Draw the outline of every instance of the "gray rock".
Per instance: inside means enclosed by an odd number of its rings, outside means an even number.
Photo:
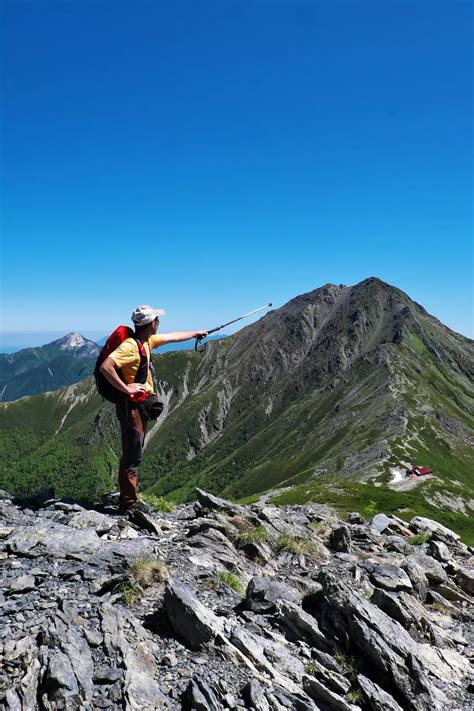
[[[345,525],[342,525],[332,530],[330,538],[330,547],[335,551],[343,553],[351,553],[352,547],[351,535],[349,527]]]
[[[189,527],[186,536],[191,537],[200,533],[213,529],[217,530],[224,535],[227,535],[229,530],[229,525],[227,522],[221,521],[215,518],[209,518],[203,517],[192,522]]]
[[[358,524],[362,525],[366,522],[365,521],[364,517],[358,512],[352,512],[348,515],[347,520],[347,522],[351,524]]]
[[[325,686],[340,695],[344,695],[348,693],[351,685],[347,678],[343,676],[340,672],[332,669],[329,669],[324,665],[313,659],[309,667],[311,667],[311,676],[313,676]]]
[[[385,542],[385,546],[386,550],[390,552],[394,552],[404,554],[410,554],[412,547],[407,542],[403,536],[397,535],[386,535]]]
[[[142,511],[133,509],[126,513],[129,520],[140,528],[152,534],[156,535],[160,535],[161,529],[158,523],[151,514],[146,513]]]
[[[117,681],[107,690],[107,694],[108,698],[111,702],[115,703],[115,708],[121,708],[123,704],[123,691],[121,682]]]
[[[100,646],[103,642],[103,635],[99,631],[94,629],[90,629],[86,627],[82,627],[82,631],[88,643],[92,647],[96,647]]]
[[[223,568],[238,570],[242,565],[242,560],[234,546],[223,533],[214,529],[210,529],[189,539],[189,543],[193,548],[204,549],[206,557],[210,557]]]
[[[211,640],[218,634],[223,632],[224,628],[223,620],[215,615],[212,611],[205,607],[191,591],[184,584],[177,580],[172,579],[167,582],[164,599],[165,608],[174,631],[181,637],[193,648],[198,648]]]
[[[401,566],[407,574],[412,584],[413,590],[413,594],[422,602],[426,601],[428,586],[426,577],[423,568],[412,558],[408,558],[402,562]]]
[[[418,553],[411,556],[407,559],[416,563],[423,571],[429,585],[435,585],[446,582],[448,578],[447,574],[442,565],[433,558],[422,553]]]
[[[418,533],[431,533],[434,539],[450,544],[454,544],[460,540],[460,536],[448,528],[437,522],[427,518],[417,516],[411,519],[410,524],[415,530]]]
[[[305,675],[303,678],[303,688],[317,703],[320,702],[328,706],[333,711],[354,711],[354,706],[347,702],[343,697],[327,688],[320,681],[313,677]]]
[[[46,508],[58,511],[69,512],[81,512],[85,510],[83,507],[78,504],[74,503],[70,503],[53,499],[44,502],[43,506]]]
[[[237,701],[234,695],[230,694],[226,694],[223,698],[222,700],[225,707],[229,709],[233,709],[237,708]]]
[[[453,604],[449,600],[433,589],[430,592],[430,597],[433,603],[440,605],[445,608],[452,619],[466,621],[464,622],[474,623],[474,613]]]
[[[343,669],[340,663],[330,654],[321,651],[313,647],[312,652],[313,659],[315,659],[322,665],[327,669],[341,675],[343,674]]]
[[[148,708],[153,709],[167,708],[168,700],[161,691],[159,686],[153,675],[155,667],[155,661],[151,649],[145,640],[127,649],[124,658],[125,669],[124,694],[126,702],[126,708],[132,711],[141,711]]]
[[[6,692],[5,700],[7,705],[6,708],[9,711],[22,711],[22,705],[20,700],[18,696],[14,690],[8,689]]]
[[[462,590],[453,583],[449,581],[445,583],[441,583],[436,586],[436,591],[448,600],[462,605],[463,604],[470,606],[472,606],[472,598],[464,594]]]
[[[103,683],[110,684],[115,682],[123,678],[124,674],[124,670],[119,668],[107,667],[106,666],[95,668],[93,678],[94,683]]]
[[[67,692],[67,695],[73,695],[78,696],[79,689],[75,675],[69,657],[59,650],[54,650],[49,657],[49,662],[47,674],[49,680],[61,687]]]
[[[100,573],[107,576],[110,574],[123,574],[128,573],[130,567],[137,558],[144,558],[153,557],[155,554],[157,543],[153,538],[142,535],[135,539],[105,542],[99,538],[100,546],[96,551],[86,562],[83,575],[86,580],[97,580]]]
[[[128,645],[125,638],[123,630],[123,625],[124,621],[120,611],[108,602],[104,601],[101,605],[100,610],[100,620],[103,637],[103,645],[108,656],[112,659],[116,658],[118,653],[120,659],[127,653]]]
[[[196,487],[195,492],[196,490],[197,497],[199,504],[206,509],[220,511],[232,515],[242,515],[246,516],[248,513],[247,509],[243,506],[232,503],[222,498],[215,496]]]
[[[320,515],[321,506],[242,508],[233,519],[195,504],[153,518],[162,530],[159,538],[121,519],[52,504],[34,511],[0,500],[0,555],[4,569],[4,586],[0,596],[6,624],[0,630],[0,642],[4,671],[0,672],[3,706],[22,709],[131,709],[186,708],[233,709],[254,708],[269,711],[358,708],[350,705],[346,695],[356,682],[333,656],[336,650],[364,659],[359,684],[364,693],[363,708],[415,711],[441,711],[453,707],[469,707],[466,676],[471,653],[472,581],[470,562],[458,540],[447,543],[435,537],[421,548],[410,546],[392,531],[406,535],[406,525],[392,517],[383,534],[369,525],[346,523],[352,538],[352,554],[325,550],[326,565],[314,564],[317,557],[290,555],[278,561],[271,538],[264,555],[233,543],[225,534],[230,523],[238,531],[265,521],[257,517],[262,511],[271,537],[283,531],[293,536],[318,538],[308,526],[311,521],[324,520],[325,529],[341,527],[336,516]],[[168,600],[162,604],[162,582],[152,584],[138,604],[125,605],[122,597],[111,591],[118,581],[131,582],[133,560],[146,557],[162,558],[187,589],[184,596],[167,591]],[[253,579],[243,605],[227,587],[217,585],[216,573],[224,568],[239,573],[246,582]],[[91,549],[80,547],[76,559],[78,539],[92,533]],[[10,550],[10,539],[20,545],[32,535],[22,554]],[[391,540],[400,542],[400,556],[388,554]],[[444,605],[423,606],[430,578],[429,602]],[[192,518],[196,523],[189,538],[185,532]],[[183,693],[188,686],[192,692],[186,703]],[[217,499],[212,505],[227,506]],[[251,681],[245,694],[241,687]],[[201,648],[197,655],[190,647]]]
[[[393,697],[372,681],[361,674],[358,674],[357,677],[360,687],[372,711],[403,711],[403,710]]]
[[[259,512],[259,518],[263,521],[268,524],[267,528],[271,534],[278,536],[280,534],[286,534],[297,537],[304,537],[308,535],[308,531],[306,526],[286,520],[279,507],[272,505],[266,505]]]
[[[173,667],[177,666],[178,662],[177,658],[175,654],[171,652],[171,653],[166,654],[162,657],[161,662],[164,666]]]
[[[266,691],[266,698],[270,701],[272,709],[276,711],[281,711],[281,709],[290,709],[290,711],[316,711],[319,707],[311,700],[309,696],[304,695],[304,692],[298,693],[296,692],[291,694],[284,689],[274,684],[273,689],[273,693]]]
[[[260,683],[256,679],[252,679],[242,688],[241,693],[242,697],[246,703],[246,708],[253,709],[256,711],[270,711],[270,707],[265,695],[265,693]]]
[[[7,538],[7,547],[9,551],[17,555],[36,557],[42,555],[48,555],[58,558],[65,558],[69,557],[81,560],[86,560],[97,550],[100,544],[100,540],[95,531],[90,530],[78,531],[71,537],[71,529],[67,526],[57,523],[44,522],[32,525],[19,527]]]
[[[277,603],[282,600],[298,603],[300,597],[298,592],[281,582],[276,581],[270,578],[266,578],[254,576],[250,581],[247,587],[246,596],[243,604],[243,608],[258,613],[271,613],[275,611]]]
[[[21,695],[24,709],[31,709],[35,708],[37,701],[37,695],[41,665],[38,659],[38,652],[36,648],[23,657],[23,664],[26,665],[26,673],[21,680],[20,687]]]
[[[452,555],[447,545],[440,541],[430,540],[427,547],[427,554],[432,557],[439,562],[442,563],[446,562],[452,558]]]
[[[347,553],[339,552],[334,553],[334,558],[341,561],[345,563],[356,563],[358,559],[356,555]]]
[[[14,528],[15,527],[9,526],[0,525],[0,540],[2,540],[6,538],[13,532]]]
[[[304,672],[304,665],[297,656],[294,655],[285,645],[274,642],[267,645],[264,650],[265,657],[269,660],[273,667],[284,675],[297,682],[301,682],[302,676]]]
[[[77,680],[84,699],[88,699],[92,698],[93,686],[92,681],[94,664],[89,646],[80,634],[76,627],[71,625],[62,627],[61,642],[61,646],[63,650],[67,655]]]
[[[239,549],[247,556],[253,560],[257,560],[264,563],[271,562],[273,556],[273,552],[271,546],[265,542],[261,542],[249,541],[239,546]]]
[[[338,612],[337,629],[347,629],[348,637],[366,657],[367,662],[379,671],[380,676],[394,686],[405,700],[407,708],[414,711],[428,711],[441,710],[446,706],[447,700],[445,696],[431,680],[436,679],[444,684],[449,680],[460,683],[462,678],[467,672],[466,660],[451,650],[442,650],[433,649],[427,645],[417,644],[403,627],[361,596],[347,584],[328,571],[322,571],[318,577],[323,585],[328,604]],[[417,706],[413,706],[415,697]]]
[[[266,655],[265,652],[270,650],[273,645],[272,641],[252,632],[243,626],[239,626],[233,630],[229,641],[239,650],[259,669],[265,672],[286,690],[291,694],[301,691],[300,687],[272,664]]]
[[[73,514],[67,522],[67,525],[78,530],[91,529],[95,531],[99,535],[109,532],[116,524],[116,522],[112,517],[105,515],[93,510],[83,510]]]
[[[30,575],[23,575],[13,580],[10,586],[7,590],[7,594],[12,595],[21,593],[25,593],[35,589],[35,580],[34,576]]]
[[[388,531],[386,529],[385,533],[395,534],[404,537],[409,537],[412,535],[412,531],[407,523],[402,519],[398,517],[393,514],[392,513],[389,517]]]
[[[381,513],[374,516],[369,523],[369,527],[377,529],[381,533],[387,529],[391,523],[391,519],[385,514]]]
[[[375,589],[371,597],[370,601],[382,610],[393,619],[400,623],[413,637],[419,641],[423,641],[423,635],[429,626],[429,623],[423,607],[413,596],[406,593],[400,595],[380,589]],[[416,635],[412,630],[416,630]]]
[[[100,709],[113,709],[114,705],[111,699],[103,695],[99,695],[94,697],[94,707]]]
[[[457,584],[465,591],[471,595],[474,595],[474,569],[469,569],[463,568],[456,573],[455,579]]]
[[[392,591],[400,591],[404,590],[408,591],[412,591],[412,585],[410,579],[404,570],[396,565],[388,564],[383,564],[375,567],[369,576],[372,584],[377,587]]]
[[[202,679],[197,678],[190,681],[183,696],[182,703],[182,708],[185,709],[200,711],[213,711],[222,707],[215,693],[208,683]]]
[[[276,605],[275,617],[281,624],[285,628],[289,630],[298,638],[303,638],[309,643],[322,651],[327,651],[331,650],[331,643],[321,631],[315,618],[297,605],[288,601],[281,601]]]

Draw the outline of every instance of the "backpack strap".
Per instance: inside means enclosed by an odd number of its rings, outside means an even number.
[[[135,383],[144,384],[146,383],[148,375],[149,363],[147,354],[143,344],[134,334],[132,337],[135,341],[137,345],[139,351],[140,359],[140,364],[136,373],[134,381]]]

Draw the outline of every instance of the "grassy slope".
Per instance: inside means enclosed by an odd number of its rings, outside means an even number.
[[[0,487],[18,495],[27,495],[53,486],[56,496],[72,496],[79,499],[92,500],[114,487],[118,448],[118,440],[112,429],[109,435],[105,432],[101,438],[94,441],[93,431],[101,401],[93,392],[90,379],[68,389],[24,399],[0,406]],[[66,415],[63,427],[57,431]]]
[[[472,517],[459,511],[445,510],[428,502],[437,492],[461,496],[465,499],[474,498],[474,448],[467,443],[462,443],[443,428],[433,413],[440,410],[462,425],[471,436],[474,429],[474,392],[465,374],[451,370],[447,371],[440,368],[433,354],[417,334],[410,332],[404,344],[395,355],[393,367],[398,376],[399,397],[407,411],[407,431],[404,437],[393,438],[390,442],[391,455],[384,468],[385,475],[376,482],[346,482],[338,477],[335,485],[334,478],[298,486],[270,500],[277,505],[306,503],[310,501],[330,504],[343,515],[357,509],[369,517],[378,512],[393,513],[408,521],[415,515],[422,515],[438,521],[460,534],[465,544],[474,545],[474,523]],[[408,491],[394,491],[386,486],[389,478],[388,465],[399,466],[402,460],[432,467],[435,477]],[[250,503],[252,499],[248,497],[241,501]]]
[[[369,517],[381,512],[388,514],[393,513],[407,521],[416,515],[424,516],[437,521],[460,534],[463,541],[469,545],[474,545],[474,527],[471,518],[459,512],[444,511],[427,503],[423,496],[419,492],[419,488],[406,492],[400,492],[394,491],[384,486],[376,486],[373,481],[365,483],[341,482],[333,483],[311,483],[300,486],[272,498],[269,502],[279,505],[302,504],[310,502],[324,503],[333,506],[343,517],[352,511],[358,511]],[[244,498],[242,502],[251,503],[252,499]],[[425,485],[433,484],[433,479]]]

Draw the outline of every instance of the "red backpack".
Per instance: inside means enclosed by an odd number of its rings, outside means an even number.
[[[143,402],[148,396],[147,392],[143,392],[127,395],[116,388],[109,381],[100,371],[100,367],[105,360],[122,342],[128,338],[133,338],[137,344],[140,356],[140,364],[134,380],[135,383],[145,384],[147,380],[149,365],[148,358],[144,347],[131,328],[127,326],[119,326],[108,338],[97,359],[94,372],[97,390],[102,397],[113,403],[119,403],[124,398],[128,399],[134,402]],[[116,372],[125,383],[125,379],[119,368]]]

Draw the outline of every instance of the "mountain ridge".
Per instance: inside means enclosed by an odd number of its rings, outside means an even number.
[[[427,506],[436,494],[454,502],[459,494],[468,503],[474,496],[470,472],[474,462],[470,438],[474,430],[474,398],[472,389],[474,342],[449,330],[401,291],[373,277],[351,287],[329,284],[298,296],[223,341],[209,343],[204,354],[184,351],[154,356],[161,397],[165,404],[165,415],[149,431],[140,476],[142,486],[152,493],[186,501],[196,485],[232,498],[247,497],[280,486],[302,487],[308,482],[313,495],[333,497],[333,481],[357,499],[364,486],[374,502],[390,495],[395,510],[409,495],[390,487],[392,471],[406,462],[433,467],[436,476],[423,483],[418,496],[420,506]],[[48,395],[57,412],[51,435],[62,425],[56,440],[69,438],[85,457],[82,441],[93,441],[100,450],[101,484],[114,475],[119,448],[118,435],[111,407],[102,407],[94,394],[92,382],[86,380],[75,388],[83,400],[71,407],[59,393]],[[19,418],[13,402],[8,417],[0,409],[0,421],[7,426]],[[23,423],[29,422],[28,401],[21,408]],[[34,405],[44,412],[45,402]]]

